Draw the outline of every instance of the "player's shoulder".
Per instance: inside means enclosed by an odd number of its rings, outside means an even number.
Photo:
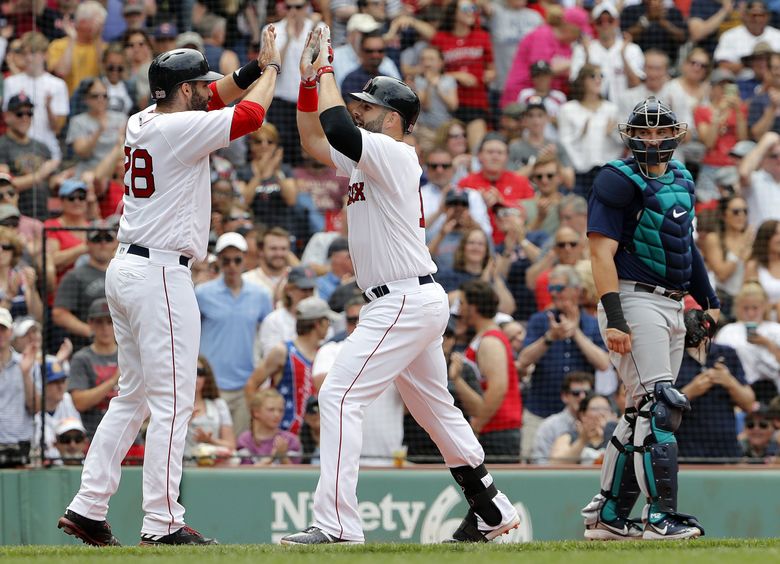
[[[593,182],[591,202],[596,201],[609,207],[622,208],[630,204],[636,194],[636,184],[631,178],[640,173],[633,159],[620,159],[608,162],[598,172]]]

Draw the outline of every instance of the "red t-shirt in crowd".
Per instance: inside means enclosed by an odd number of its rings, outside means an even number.
[[[475,76],[478,81],[474,87],[465,87],[458,83],[458,90],[459,106],[464,107],[477,108],[487,110],[488,106],[487,90],[483,78],[484,72],[488,65],[493,64],[493,54],[491,41],[488,33],[479,29],[474,29],[469,35],[462,37],[456,36],[449,32],[438,31],[431,41],[432,46],[438,48],[442,53],[445,65],[445,72],[468,72]]]
[[[714,166],[731,166],[735,164],[734,159],[728,155],[730,151],[738,141],[736,127],[736,111],[732,109],[729,112],[726,122],[717,135],[715,145],[705,153],[702,159],[702,164]],[[694,124],[705,123],[712,124],[713,110],[712,106],[697,106],[694,110]],[[745,104],[741,104],[740,111],[747,117],[747,108]]]
[[[519,174],[505,170],[496,181],[491,181],[481,172],[473,173],[463,178],[459,183],[459,187],[474,189],[481,192],[488,192],[492,187],[496,187],[501,194],[504,205],[508,207],[518,207],[521,201],[534,197],[534,190],[528,178]],[[504,233],[498,229],[494,209],[488,209],[493,231],[493,240],[496,245],[504,241]]]
[[[104,219],[114,215],[121,215],[124,192],[124,185],[118,182],[110,181],[106,190],[98,200],[101,218]]]
[[[481,430],[480,433],[522,428],[522,400],[519,390],[518,377],[511,345],[506,335],[500,329],[493,329],[485,332],[481,337],[472,340],[465,352],[465,358],[472,362],[477,374],[482,389],[486,390],[488,386],[487,380],[482,377],[477,369],[477,353],[482,340],[486,337],[494,337],[500,340],[504,346],[506,351],[507,373],[508,379],[506,392],[503,401],[493,416]]]

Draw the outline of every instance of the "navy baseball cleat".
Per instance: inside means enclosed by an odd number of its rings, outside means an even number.
[[[121,546],[119,541],[113,535],[110,526],[106,520],[98,521],[87,518],[76,513],[70,510],[66,510],[65,514],[58,521],[57,527],[67,534],[78,538],[86,544],[94,546]]]
[[[695,517],[684,514],[674,513],[676,514],[668,514],[662,519],[656,523],[652,523],[648,521],[645,525],[643,536],[643,540],[668,540],[697,538],[704,535],[704,530]]]
[[[146,534],[142,534],[140,544],[142,546],[165,545],[213,545],[220,544],[214,539],[206,538],[200,533],[191,527],[185,526],[173,533],[163,536]]]
[[[621,541],[641,540],[643,537],[643,530],[641,524],[631,519],[627,519],[617,518],[611,521],[606,521],[599,518],[595,523],[590,524],[586,524],[586,529],[584,533],[584,537],[589,540],[595,540],[608,541],[612,540]]]
[[[330,544],[340,543],[357,544],[363,544],[358,541],[351,541],[332,536],[315,526],[312,526],[302,531],[285,536],[280,540],[280,544],[285,545],[307,545]]]

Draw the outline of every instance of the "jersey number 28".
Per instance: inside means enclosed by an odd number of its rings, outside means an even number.
[[[139,198],[150,198],[155,191],[155,186],[153,172],[153,163],[151,155],[144,149],[136,149],[131,152],[131,147],[125,146],[124,148],[125,160],[124,165],[125,175],[130,169],[130,185],[125,184],[124,191],[125,195],[130,195],[131,190],[134,197]],[[137,186],[137,179],[143,179],[142,187]]]

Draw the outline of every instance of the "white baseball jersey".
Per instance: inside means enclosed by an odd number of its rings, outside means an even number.
[[[148,248],[173,251],[201,260],[206,258],[211,211],[209,153],[229,145],[233,108],[228,107],[208,112],[192,111],[169,113],[155,113],[156,104],[148,108],[130,117],[127,126],[125,153],[125,182],[124,211],[121,219],[118,237],[121,242],[138,244]]]
[[[349,247],[358,286],[363,290],[386,283],[435,273],[437,269],[425,244],[425,225],[420,192],[420,179],[422,172],[414,148],[383,134],[369,132],[362,129],[362,156],[358,164],[331,146],[331,158],[340,176],[347,176],[350,180],[347,209]]]

